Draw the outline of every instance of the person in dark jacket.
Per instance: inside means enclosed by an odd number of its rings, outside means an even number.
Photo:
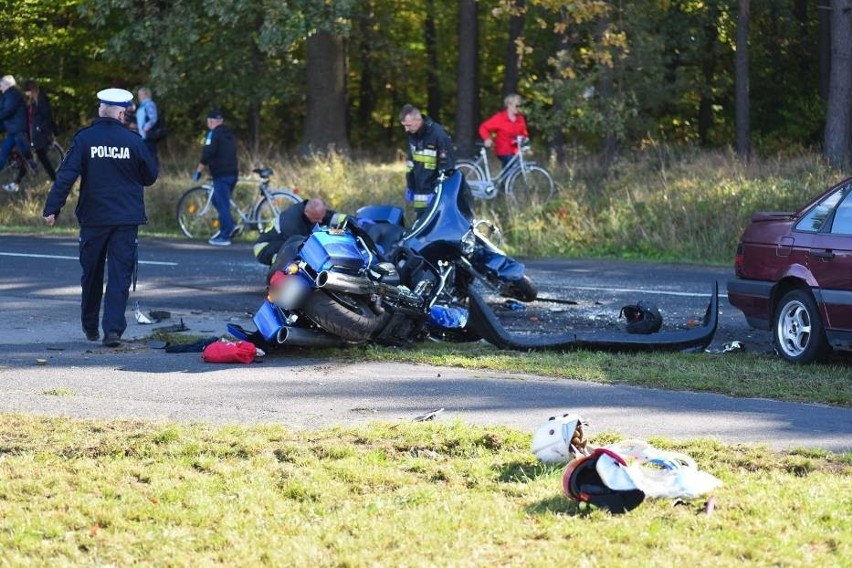
[[[29,80],[24,83],[24,92],[27,103],[26,109],[27,113],[28,130],[31,148],[34,149],[39,161],[52,181],[56,179],[55,170],[48,157],[47,150],[53,142],[56,131],[56,127],[53,117],[51,108],[46,95],[35,81]]]
[[[427,117],[423,117],[419,109],[411,104],[405,104],[399,114],[400,121],[408,135],[407,169],[406,180],[407,184],[406,199],[411,201],[418,217],[425,212],[433,196],[439,173],[456,167],[452,140],[440,124]]]
[[[89,126],[78,131],[47,198],[43,211],[44,220],[48,226],[53,226],[75,182],[80,178],[79,195],[75,211],[80,227],[79,257],[82,270],[81,284],[82,288],[81,315],[83,331],[90,341],[99,340],[98,323],[101,299],[104,303],[102,326],[104,332],[103,345],[116,348],[127,325],[125,314],[131,282],[137,259],[138,226],[147,222],[144,201],[144,186],[151,186],[158,177],[158,168],[140,136],[124,126],[124,112],[133,95],[126,90],[111,88],[99,92],[99,117]],[[103,287],[105,263],[108,259],[106,292]]]
[[[223,124],[225,118],[219,109],[212,109],[207,116],[208,132],[205,137],[201,158],[193,175],[194,180],[199,180],[204,169],[209,168],[213,183],[213,204],[217,211],[219,222],[219,230],[208,240],[209,244],[216,246],[229,246],[236,226],[231,216],[230,209],[231,194],[236,184],[239,170],[236,142],[231,130]]]
[[[295,250],[293,242],[296,246],[311,234],[315,225],[332,226],[340,226],[347,216],[329,209],[326,203],[321,198],[313,198],[289,207],[280,213],[271,229],[260,234],[254,244],[253,251],[257,259],[261,263],[272,267],[270,273],[279,268],[280,262],[289,262],[294,256]],[[292,253],[285,253],[291,249]]]
[[[0,78],[0,90],[3,94],[0,104],[0,120],[7,135],[0,146],[0,169],[5,168],[13,148],[17,146],[19,152],[28,162],[33,171],[36,167],[27,138],[27,124],[25,102],[13,76],[7,75]],[[3,189],[9,192],[18,191],[20,179],[26,174],[26,167],[20,167],[17,181],[4,184]]]

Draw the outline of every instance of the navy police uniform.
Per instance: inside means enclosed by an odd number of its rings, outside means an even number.
[[[79,258],[83,273],[81,279],[82,292],[81,318],[84,331],[90,340],[98,339],[98,321],[101,299],[104,304],[102,324],[106,344],[111,337],[117,344],[127,325],[125,314],[133,272],[136,264],[138,226],[147,222],[144,204],[143,187],[155,183],[159,168],[139,135],[131,131],[121,121],[108,117],[100,117],[89,126],[77,132],[49,193],[43,212],[43,216],[58,215],[77,179],[81,179],[78,201],[75,210],[80,227]],[[125,106],[133,99],[131,93],[119,89],[108,89],[97,94],[102,104]],[[106,294],[103,288],[105,263],[108,259]]]
[[[455,159],[452,140],[443,127],[428,117],[423,117],[423,124],[418,131],[408,136],[409,148],[408,148],[406,181],[408,189],[412,192],[413,205],[418,214],[426,209],[433,195],[439,172],[455,168]]]

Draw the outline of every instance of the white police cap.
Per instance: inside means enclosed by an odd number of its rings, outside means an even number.
[[[127,107],[133,99],[133,94],[126,90],[118,88],[110,88],[99,91],[96,95],[101,103],[114,106]]]

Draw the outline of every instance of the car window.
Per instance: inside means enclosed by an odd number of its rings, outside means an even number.
[[[828,217],[840,200],[849,193],[852,183],[830,194],[822,201],[810,210],[796,225],[796,230],[808,232],[819,232]]]
[[[835,234],[852,235],[852,191],[847,191],[843,200],[838,206],[835,212],[834,220],[831,229],[831,233]]]

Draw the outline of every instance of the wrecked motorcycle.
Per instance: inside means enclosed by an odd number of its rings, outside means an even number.
[[[474,220],[460,172],[440,177],[431,205],[409,230],[404,229],[402,208],[386,205],[363,207],[340,228],[315,227],[314,232],[292,251],[292,260],[270,277],[267,298],[252,318],[258,331],[252,333],[229,324],[229,332],[238,337],[273,345],[315,346],[370,342],[381,345],[403,345],[430,337],[446,341],[474,341],[483,339],[502,349],[544,350],[583,347],[598,349],[679,349],[708,346],[716,329],[718,303],[715,283],[702,326],[693,329],[640,336],[623,333],[575,332],[538,337],[516,336],[505,330],[480,293],[481,284],[502,295],[528,302],[536,299],[537,287],[524,271],[524,265],[508,256],[492,239],[495,229],[490,224]]]

